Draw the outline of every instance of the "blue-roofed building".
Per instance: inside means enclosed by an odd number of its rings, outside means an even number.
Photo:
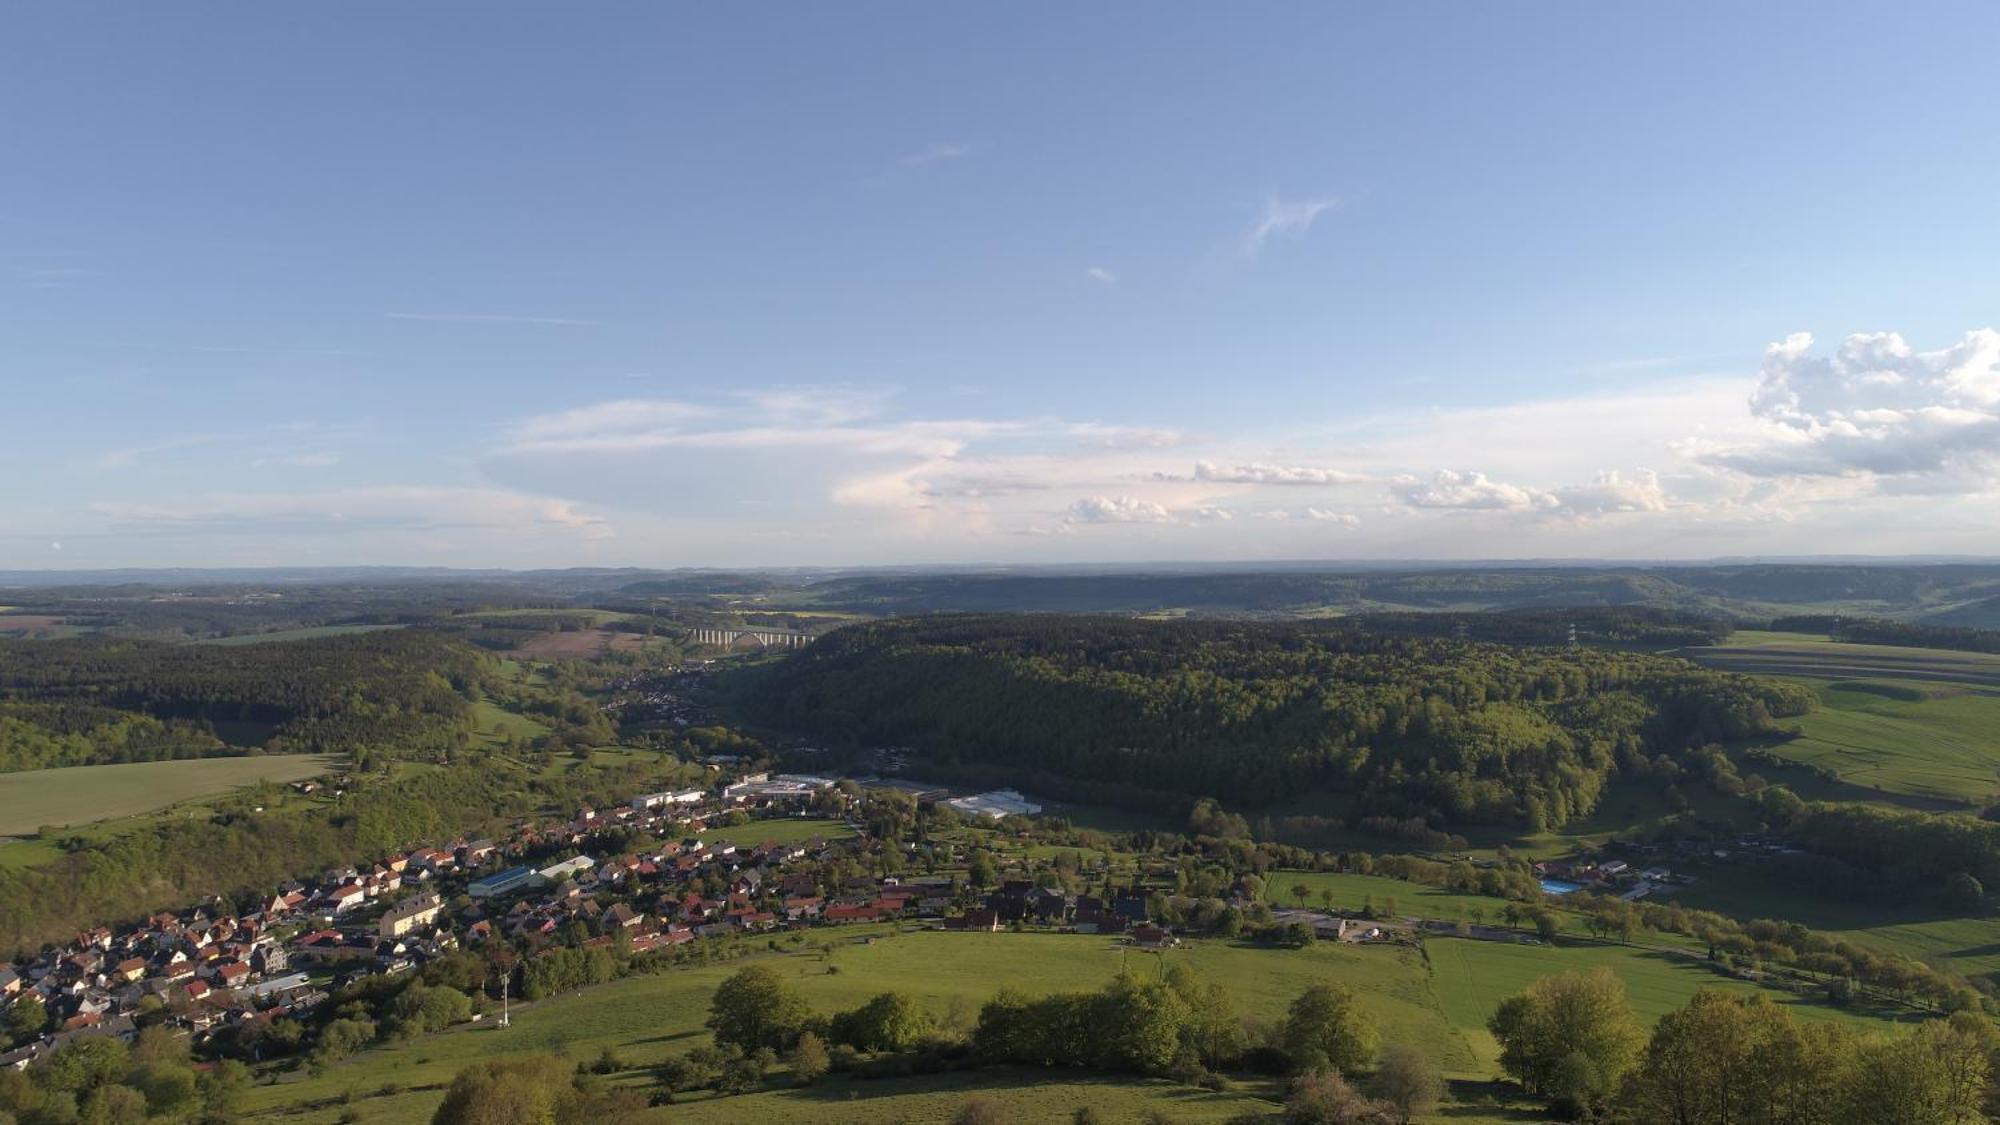
[[[534,867],[523,865],[472,882],[467,891],[473,898],[487,898],[508,894],[538,885],[542,882],[542,876]]]

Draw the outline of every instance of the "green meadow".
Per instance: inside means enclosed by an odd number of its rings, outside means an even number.
[[[1992,799],[2000,790],[2000,690],[1953,684],[1882,680],[1818,681],[1822,707],[1794,721],[1799,737],[1769,747],[1783,757],[1831,770],[1849,784],[1886,793],[1977,803]]]
[[[68,827],[151,813],[179,803],[217,796],[260,781],[292,782],[325,772],[334,763],[332,758],[316,755],[254,755],[60,768],[0,774],[0,836],[32,836],[43,825]]]
[[[1325,981],[1347,985],[1379,1023],[1385,1041],[1419,1044],[1435,1057],[1467,1102],[1447,1108],[1438,1120],[1489,1121],[1505,1119],[1487,1107],[1493,1048],[1483,1024],[1499,1000],[1543,975],[1607,963],[1625,980],[1639,1014],[1649,1022],[1706,986],[1754,988],[1719,976],[1695,960],[1611,944],[1515,945],[1435,938],[1426,948],[1345,946],[1323,942],[1296,951],[1201,939],[1165,953],[1140,952],[1107,937],[1037,933],[901,932],[875,927],[814,931],[799,945],[780,937],[777,952],[757,955],[785,975],[822,1014],[852,1006],[890,988],[912,994],[943,1022],[970,1021],[984,1001],[1004,986],[1032,993],[1094,989],[1122,970],[1153,974],[1175,960],[1225,987],[1242,1014],[1274,1021],[1309,984]],[[628,1068],[619,1081],[645,1085],[643,1069],[708,1041],[703,1022],[713,988],[743,962],[670,969],[516,1007],[513,1027],[503,1031],[486,1022],[364,1052],[314,1077],[292,1071],[253,1091],[257,1120],[425,1122],[454,1074],[468,1063],[510,1052],[553,1051],[586,1062],[610,1047]],[[970,1096],[988,1096],[1008,1107],[1019,1121],[1036,1121],[1087,1103],[1122,1121],[1155,1107],[1182,1121],[1220,1120],[1277,1093],[1275,1085],[1245,1080],[1218,1094],[1164,1082],[994,1069],[877,1081],[834,1077],[808,1090],[776,1088],[744,1098],[711,1100],[696,1094],[684,1105],[654,1110],[648,1121],[944,1121]],[[1774,991],[1807,1018],[1866,1019]]]
[[[395,624],[346,624],[316,626],[266,632],[237,634],[192,642],[197,644],[229,646],[314,639],[404,628]]]

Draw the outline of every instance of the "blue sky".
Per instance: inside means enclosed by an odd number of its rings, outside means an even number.
[[[12,15],[0,58],[0,567],[356,563],[724,565],[1287,558],[1697,557],[1752,553],[2000,553],[1992,528],[2000,475],[2000,148],[1993,144],[1995,9],[1985,5],[1043,5],[476,5],[41,5]]]

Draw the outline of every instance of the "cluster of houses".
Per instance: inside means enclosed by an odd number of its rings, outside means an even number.
[[[1652,896],[1670,894],[1676,888],[1694,883],[1693,876],[1676,874],[1664,864],[1654,863],[1642,868],[1623,858],[1583,856],[1537,863],[1533,868],[1548,893],[1560,895],[1582,890],[1613,896],[1630,903]]]
[[[705,939],[782,929],[922,918],[960,932],[1034,926],[1122,936],[1143,947],[1171,946],[1174,935],[1149,921],[1147,893],[1140,887],[1104,894],[1070,894],[1015,878],[982,895],[945,875],[848,879],[836,887],[822,882],[827,859],[884,845],[864,838],[744,847],[700,835],[718,816],[739,811],[781,815],[838,804],[821,800],[837,782],[816,775],[749,773],[714,788],[683,788],[638,794],[616,808],[582,810],[562,824],[523,825],[506,840],[462,839],[280,886],[252,909],[233,912],[215,904],[157,917],[126,933],[99,928],[16,966],[0,963],[0,1009],[35,995],[52,1017],[47,1035],[0,1056],[0,1066],[24,1066],[79,1035],[132,1035],[141,1016],[161,1019],[201,1037],[232,1025],[309,1014],[340,984],[364,975],[405,972],[454,950],[496,941],[560,948],[562,944],[611,945],[642,954]],[[944,791],[924,794],[977,816],[994,818],[1039,810],[1017,792],[1004,790],[956,800]],[[628,853],[604,856],[606,838],[670,840]],[[736,772],[739,760],[720,754],[706,760],[710,770]],[[742,828],[743,839],[759,833],[754,820]]]
[[[0,1066],[25,1066],[79,1035],[133,1035],[141,1017],[157,1018],[202,1037],[231,1025],[308,1014],[339,984],[363,975],[405,972],[448,952],[494,942],[613,944],[640,954],[705,939],[772,930],[916,918],[960,930],[996,930],[1019,923],[1125,935],[1142,945],[1171,945],[1172,935],[1147,923],[1145,894],[1138,889],[1114,896],[1074,895],[1011,879],[983,898],[944,875],[849,879],[835,887],[821,882],[824,861],[884,844],[864,838],[746,846],[699,837],[712,819],[736,809],[791,810],[832,788],[834,781],[806,775],[750,775],[711,791],[693,788],[641,794],[609,810],[585,809],[561,824],[524,826],[506,840],[459,840],[277,887],[252,909],[232,911],[214,904],[155,917],[124,933],[98,928],[15,966],[0,963],[0,1008],[37,996],[52,1019],[46,1035],[0,1056]],[[593,856],[613,836],[670,840],[625,854]],[[743,825],[742,838],[756,838],[758,821]]]

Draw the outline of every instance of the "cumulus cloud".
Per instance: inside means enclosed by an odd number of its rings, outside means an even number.
[[[1312,485],[1319,486],[1364,483],[1371,479],[1368,475],[1335,469],[1303,466],[1286,466],[1257,463],[1222,466],[1210,461],[1200,461],[1195,464],[1193,480],[1213,483],[1268,485]]]
[[[1401,477],[1392,483],[1392,494],[1406,506],[1421,509],[1523,513],[1583,518],[1619,513],[1666,511],[1669,503],[1656,472],[1642,469],[1628,478],[1616,471],[1603,471],[1589,483],[1548,488],[1520,485],[1494,480],[1483,473],[1440,470],[1427,479]]]
[[[1261,510],[1251,513],[1254,518],[1275,521],[1297,521],[1329,523],[1348,528],[1358,527],[1361,521],[1357,515],[1309,506],[1301,509],[1286,509],[1282,508]]]
[[[1114,284],[1117,280],[1117,274],[1109,268],[1092,266],[1086,270],[1086,276],[1092,280],[1107,285]]]
[[[1748,403],[1762,429],[1752,440],[1731,443],[1687,441],[1681,449],[1699,463],[1762,478],[1852,477],[1868,480],[1884,491],[1982,492],[2000,483],[2000,332],[1984,329],[1970,332],[1954,346],[1917,352],[1896,332],[1850,335],[1831,356],[1814,355],[1812,335],[1797,333],[1767,348],[1758,385]]]
[[[1080,499],[1070,506],[1066,514],[1066,521],[1073,523],[1096,524],[1163,524],[1175,522],[1173,514],[1161,504],[1127,495],[1119,496],[1093,496]]]
[[[1308,232],[1320,214],[1337,206],[1340,200],[1333,198],[1287,200],[1274,196],[1267,200],[1257,217],[1241,236],[1240,249],[1247,256],[1255,256],[1271,239],[1300,235]]]

